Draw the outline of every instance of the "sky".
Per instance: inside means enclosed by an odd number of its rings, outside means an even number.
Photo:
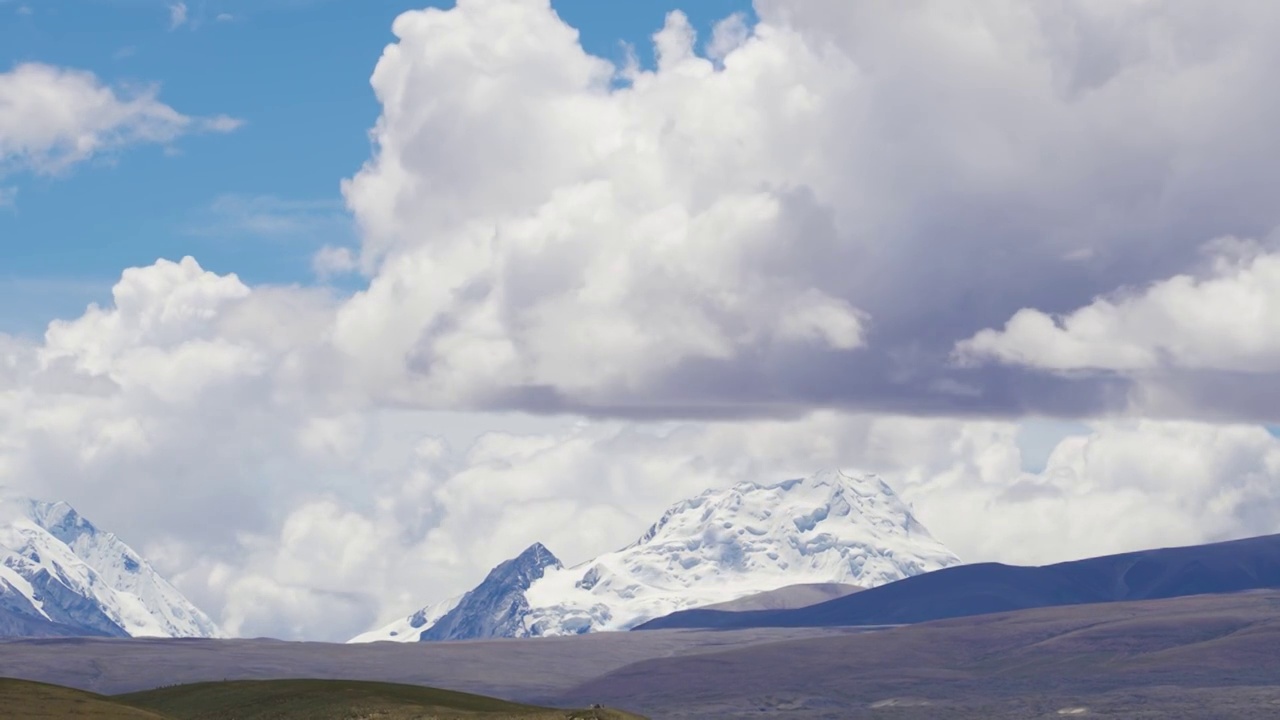
[[[218,132],[96,156],[71,173],[21,178],[21,203],[14,197],[0,213],[0,237],[17,239],[6,243],[0,275],[0,328],[39,335],[50,317],[76,316],[89,301],[106,302],[122,268],[192,254],[209,270],[237,274],[252,283],[314,283],[312,255],[324,245],[353,246],[356,242],[338,185],[369,157],[368,133],[380,109],[369,85],[369,71],[392,36],[390,23],[400,13],[432,4],[382,0],[231,0],[178,3],[143,0],[9,0],[0,4],[0,47],[6,69],[28,61],[91,72],[104,84],[157,87],[165,103],[191,116],[228,115],[244,122],[231,139]],[[624,42],[651,62],[649,37],[675,3],[647,0],[608,7],[588,0],[557,3],[557,12],[583,30],[584,48],[617,61],[625,58]],[[705,29],[714,20],[736,12],[750,12],[750,2],[707,0],[698,3],[689,18]],[[12,176],[5,187],[20,187]]]
[[[493,565],[538,540],[571,563],[627,544],[676,500],[741,480],[770,482],[833,467],[881,474],[914,508],[924,524],[963,559],[1033,563],[1276,532],[1280,511],[1280,225],[1275,34],[1280,6],[1259,0],[1214,5],[1168,0],[955,3],[788,0],[461,0],[435,3],[379,0],[0,0],[0,485],[68,503],[131,543],[232,634],[339,641],[472,586]]]

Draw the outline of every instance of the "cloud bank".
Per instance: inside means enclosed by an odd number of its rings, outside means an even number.
[[[378,152],[343,188],[365,236],[360,258],[371,285],[342,309],[334,341],[360,359],[369,392],[425,406],[511,407],[639,417],[787,413],[815,406],[925,413],[1086,415],[1129,408],[1133,398],[1126,378],[1095,375],[1067,379],[1007,366],[956,366],[953,345],[1029,306],[1056,313],[1123,286],[1153,282],[1198,262],[1197,247],[1225,233],[1261,238],[1277,224],[1270,192],[1280,178],[1264,152],[1278,105],[1265,87],[1280,10],[1267,3],[1243,3],[1231,20],[1185,3],[994,3],[961,12],[945,3],[758,3],[759,24],[747,31],[738,19],[721,26],[704,58],[684,16],[674,12],[654,38],[658,66],[617,68],[586,54],[544,1],[471,2],[404,15],[372,78],[384,111],[373,133]]]

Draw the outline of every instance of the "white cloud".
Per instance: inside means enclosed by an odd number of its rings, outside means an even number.
[[[174,30],[188,22],[188,8],[185,2],[172,3],[168,6],[170,23],[169,29]]]
[[[206,118],[200,120],[199,127],[205,131],[222,133],[231,132],[242,127],[246,122],[242,119],[224,115],[219,115]]]
[[[804,238],[807,209],[786,190],[796,167],[819,151],[812,147],[776,167],[775,135],[825,123],[822,102],[756,103],[755,92],[808,70],[822,88],[842,82],[789,37],[791,57],[760,45],[740,49],[743,79],[716,74],[710,62],[694,55],[688,23],[676,12],[656,38],[662,63],[659,73],[641,73],[629,89],[610,91],[611,66],[582,52],[572,31],[539,2],[463,2],[455,11],[406,13],[394,25],[401,44],[388,49],[373,78],[385,110],[376,132],[379,156],[344,188],[365,233],[363,263],[379,269],[371,287],[344,309],[335,337],[351,353],[378,352],[371,383],[418,384],[420,402],[473,402],[495,387],[547,386],[584,397],[617,386],[638,389],[685,360],[727,360],[798,342],[845,351],[861,346],[865,315],[819,279],[771,262]],[[482,52],[461,37],[505,37]],[[436,280],[418,281],[428,267]],[[420,377],[406,367],[431,368]]]
[[[350,248],[345,247],[325,246],[314,254],[312,262],[312,269],[320,279],[327,279],[337,275],[348,274],[358,269],[358,263]]]
[[[1273,373],[1280,369],[1280,254],[1268,252],[1257,244],[1228,239],[1209,246],[1214,254],[1211,267],[1200,276],[1184,274],[1154,283],[1143,289],[1118,292],[1057,318],[1034,308],[1021,310],[1000,330],[985,329],[956,347],[959,357],[971,363],[990,360],[1058,371],[1094,369],[1139,372],[1171,368],[1216,370],[1249,373]]]
[[[711,38],[707,44],[705,52],[708,58],[718,61],[722,61],[731,52],[742,46],[750,36],[751,29],[742,13],[735,13],[715,24]]]
[[[95,156],[113,152],[127,146],[148,143],[168,144],[184,134],[194,132],[230,132],[240,123],[229,117],[195,118],[184,115],[158,100],[155,87],[126,92],[106,86],[92,73],[27,62],[5,73],[0,73],[0,172],[26,170],[44,174],[56,174]]]
[[[384,110],[373,133],[377,153],[343,188],[362,231],[361,265],[374,281],[343,309],[334,340],[361,361],[360,380],[375,395],[425,406],[508,406],[612,412],[708,413],[825,403],[856,409],[909,408],[927,412],[1040,410],[1065,414],[1113,411],[1121,394],[1090,381],[1022,383],[1015,397],[1010,371],[954,367],[947,359],[954,344],[1026,307],[1076,306],[1119,285],[1149,283],[1195,262],[1195,247],[1225,228],[1273,227],[1280,220],[1266,192],[1280,177],[1257,151],[1280,116],[1280,96],[1268,90],[1275,49],[1263,28],[1280,29],[1280,11],[1273,3],[1244,2],[1235,16],[1161,3],[1047,5],[999,2],[961,13],[947,3],[759,3],[760,24],[748,29],[741,18],[720,23],[701,58],[692,27],[679,12],[655,35],[656,69],[618,69],[583,52],[576,35],[541,0],[466,0],[450,11],[428,10],[401,15],[372,82]]]

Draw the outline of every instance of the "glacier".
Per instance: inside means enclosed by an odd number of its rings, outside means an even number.
[[[213,621],[164,579],[150,564],[114,534],[99,529],[64,502],[44,502],[0,491],[0,637],[63,636],[144,637],[225,637]]]
[[[386,627],[355,637],[349,642],[454,640],[502,637],[554,636],[629,629],[648,620],[682,610],[724,602],[793,585],[835,583],[869,588],[961,563],[959,558],[933,537],[886,482],[874,475],[854,476],[830,469],[807,477],[772,484],[740,483],[728,488],[710,490],[674,505],[633,544],[568,568],[539,543],[494,569],[472,592],[427,607]]]

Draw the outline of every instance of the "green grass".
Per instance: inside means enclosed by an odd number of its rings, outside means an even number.
[[[59,686],[4,678],[0,678],[0,716],[36,720],[171,720],[161,714],[123,704],[116,699]]]
[[[278,681],[229,681],[178,686],[119,696],[120,701],[184,720],[210,720],[233,717],[243,720],[271,720],[306,717],[327,718],[385,717],[391,718],[451,714],[457,716],[484,714],[517,717],[545,713],[549,709],[513,703],[478,695],[415,686],[385,683],[329,680],[282,680]]]
[[[0,679],[0,709],[5,717],[100,720],[352,720],[569,720],[644,720],[639,716],[613,710],[567,711],[508,702],[491,697],[411,685],[340,680],[225,681],[174,686],[143,692],[108,697],[57,686],[17,680]]]

